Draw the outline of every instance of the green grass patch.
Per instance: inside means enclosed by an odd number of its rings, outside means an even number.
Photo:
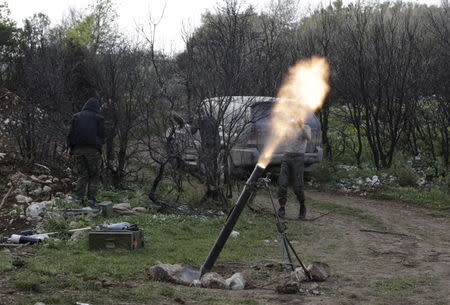
[[[9,254],[3,251],[1,251],[0,254],[0,272],[4,272],[12,270],[13,266],[12,265],[12,260]]]
[[[375,227],[384,228],[385,226],[381,219],[373,215],[369,214],[364,211],[360,209],[346,206],[330,202],[321,201],[313,200],[308,200],[308,202],[311,206],[316,208],[326,210],[338,214],[353,217],[364,223],[371,225]]]
[[[438,188],[423,189],[419,189],[412,187],[386,187],[375,193],[371,195],[378,199],[382,199],[400,201],[413,204],[421,205],[432,208],[440,210],[450,210],[450,194]]]
[[[49,291],[53,289],[65,289],[70,288],[82,291],[98,291],[101,287],[101,282],[113,279],[129,280],[145,277],[145,271],[157,261],[168,263],[182,263],[188,265],[200,266],[203,262],[223,225],[226,217],[206,217],[171,215],[143,215],[127,218],[128,222],[135,223],[144,230],[147,247],[133,251],[122,250],[106,251],[88,251],[87,238],[73,245],[68,245],[64,242],[51,242],[40,247],[38,255],[29,261],[26,267],[11,275],[11,280],[18,289],[25,291]],[[269,244],[262,241],[268,239],[273,240],[279,238],[274,225],[266,225],[274,221],[266,216],[245,212],[239,220],[235,230],[240,232],[239,238],[230,238],[227,243],[219,258],[218,263],[230,262],[247,263],[258,261],[278,253],[278,246],[274,244]],[[2,255],[0,259],[2,268],[7,268],[11,262]],[[171,291],[162,291],[163,295],[170,297]],[[110,219],[111,222],[123,221],[123,219]]]
[[[440,281],[436,277],[422,276],[404,276],[400,277],[394,277],[377,281],[374,285],[375,290],[379,295],[392,296],[410,296],[414,294],[421,293],[424,286],[431,286],[436,284]]]

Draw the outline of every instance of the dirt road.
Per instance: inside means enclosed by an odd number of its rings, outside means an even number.
[[[313,259],[328,263],[332,270],[332,277],[327,281],[319,284],[318,290],[324,294],[319,296],[279,295],[270,290],[250,290],[242,292],[242,296],[255,297],[268,304],[426,304],[434,305],[450,304],[450,215],[399,203],[375,200],[324,192],[307,191],[308,219],[331,210],[331,213],[314,221],[302,221],[302,231],[309,232],[312,238],[307,238],[298,249],[306,261]],[[298,205],[290,202],[287,209],[287,218],[295,218],[298,212]],[[267,197],[258,196],[257,202],[268,209],[270,205]],[[302,240],[301,233],[291,231],[287,234],[293,239]],[[378,232],[369,232],[364,230],[373,230]]]

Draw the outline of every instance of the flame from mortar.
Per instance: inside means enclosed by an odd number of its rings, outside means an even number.
[[[329,66],[325,57],[313,57],[309,59],[300,60],[293,66],[289,70],[277,95],[277,101],[272,111],[270,125],[271,132],[263,152],[257,164],[265,168],[268,165],[275,150],[282,141],[286,141],[296,136],[304,121],[318,109],[321,107],[330,89],[328,84],[329,72]]]

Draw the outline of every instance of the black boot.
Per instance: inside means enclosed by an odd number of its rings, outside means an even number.
[[[306,207],[304,203],[301,203],[299,212],[298,219],[305,219],[306,215]]]
[[[285,208],[284,206],[280,206],[280,207],[277,212],[278,217],[283,218],[285,217]]]
[[[89,201],[88,199],[87,206],[88,207],[89,207],[93,209],[96,209],[98,206],[95,200],[94,199],[90,199]]]

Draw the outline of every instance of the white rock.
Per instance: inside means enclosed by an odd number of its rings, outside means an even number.
[[[237,231],[234,231],[234,230],[230,233],[230,237],[236,238],[241,234]]]
[[[42,193],[43,189],[40,187],[30,192],[29,193],[29,194],[34,196],[38,196]]]
[[[28,206],[26,210],[26,215],[30,217],[35,217],[40,216],[41,213],[45,212],[47,208],[53,205],[55,203],[52,201],[44,201],[40,202],[35,202]]]
[[[180,273],[182,275],[185,268],[182,264],[164,264],[160,262],[156,262],[156,264],[149,269],[148,275],[151,280],[158,281],[169,282],[177,284],[185,285],[189,286],[193,284],[193,280],[189,278],[180,277]]]
[[[230,290],[241,290],[245,288],[245,279],[242,273],[234,273],[230,278],[226,279],[226,283]]]
[[[308,279],[308,278],[305,274],[303,268],[299,267],[298,267],[293,271],[291,273],[291,279],[292,281],[296,281],[300,282],[307,281]]]
[[[47,193],[51,192],[52,188],[46,185],[47,186],[44,186],[42,191],[45,193]]]
[[[15,198],[18,203],[30,203],[32,200],[32,198],[22,195],[17,195]]]
[[[213,272],[208,272],[202,276],[200,280],[202,284],[202,286],[206,288],[217,289],[228,289],[228,286],[225,280],[222,276],[217,273]]]
[[[84,238],[86,232],[84,231],[75,231],[67,242],[70,245],[74,244],[80,240]]]
[[[121,203],[117,204],[114,204],[113,207],[114,210],[124,210],[131,209],[131,207],[129,203]]]
[[[136,207],[132,209],[134,212],[139,213],[146,213],[147,211],[148,210],[144,207]]]

